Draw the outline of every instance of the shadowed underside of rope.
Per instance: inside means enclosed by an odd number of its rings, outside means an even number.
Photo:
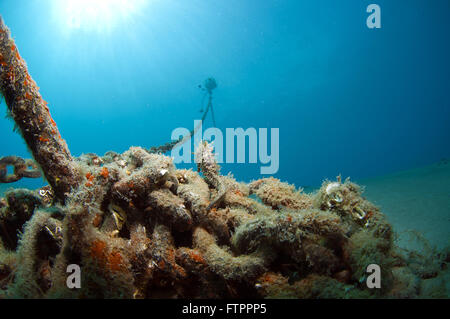
[[[43,99],[36,84],[29,74],[25,62],[21,57],[8,29],[0,16],[0,89],[8,108],[8,115],[12,118],[36,161],[42,169],[47,180],[54,190],[58,199],[63,200],[72,189],[78,186],[80,178],[66,143],[62,138],[56,125],[50,114],[47,104]]]

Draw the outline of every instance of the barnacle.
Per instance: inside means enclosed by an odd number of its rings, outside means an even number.
[[[110,211],[112,215],[115,225],[119,231],[120,230],[121,230],[123,226],[126,221],[127,217],[126,212],[120,207],[116,205],[110,205]]]

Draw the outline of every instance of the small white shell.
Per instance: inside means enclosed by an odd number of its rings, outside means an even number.
[[[122,160],[119,160],[118,163],[119,166],[123,168],[127,165],[126,161]]]
[[[326,192],[328,195],[336,188],[340,186],[340,183],[336,182],[331,182],[333,183],[329,183],[326,188]]]

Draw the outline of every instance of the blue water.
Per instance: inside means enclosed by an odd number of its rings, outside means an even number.
[[[56,122],[73,155],[91,152],[102,154],[110,149],[121,153],[133,145],[148,147],[169,142],[172,130],[178,127],[193,128],[193,120],[201,118],[200,107],[203,93],[197,86],[211,75],[219,82],[213,100],[216,120],[218,128],[280,128],[280,165],[276,177],[299,186],[316,185],[326,178],[332,179],[339,174],[359,179],[424,165],[450,157],[450,104],[448,94],[450,90],[450,2],[446,0],[426,1],[376,1],[381,7],[382,29],[368,29],[366,7],[374,1],[226,0],[153,0],[136,13],[108,30],[80,29],[69,30],[64,25],[64,12],[55,12],[54,5],[64,1],[0,0],[0,13],[11,30],[21,55],[27,62],[30,73],[38,84]],[[0,156],[14,154],[30,158],[21,136],[12,132],[13,122],[2,118],[0,122]],[[223,164],[222,173],[232,172],[237,179],[245,181],[260,178],[260,164]],[[210,114],[204,124],[205,128],[212,126]],[[6,113],[4,102],[1,109]]]

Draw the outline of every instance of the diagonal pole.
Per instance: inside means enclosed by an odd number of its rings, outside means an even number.
[[[80,179],[77,166],[72,158],[66,142],[62,138],[56,124],[50,114],[47,104],[43,99],[35,82],[29,75],[25,61],[22,59],[7,27],[0,15],[0,90],[5,99],[8,109],[8,115],[12,118],[25,141],[34,158],[41,168],[47,180],[53,189],[57,198],[63,202],[70,190],[78,186]]]

